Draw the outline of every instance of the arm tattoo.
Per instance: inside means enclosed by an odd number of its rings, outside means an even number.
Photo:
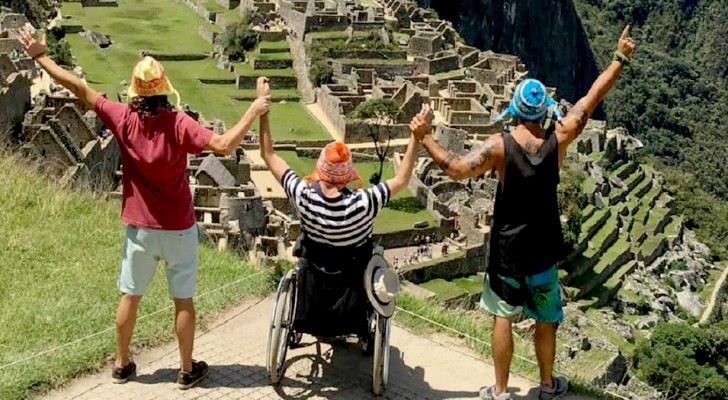
[[[488,164],[491,160],[492,156],[492,143],[485,142],[475,151],[468,154],[466,158],[470,167],[472,171],[476,171],[482,168]]]
[[[450,168],[451,161],[452,162],[455,158],[454,154],[448,153],[448,155],[439,165],[443,171],[448,171]]]
[[[579,136],[587,124],[590,116],[585,107],[581,102],[577,102],[577,103],[570,111],[570,113],[577,121],[575,136]]]

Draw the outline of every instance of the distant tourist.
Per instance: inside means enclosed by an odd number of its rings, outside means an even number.
[[[442,255],[445,256],[448,254],[448,244],[443,242],[441,250]]]
[[[112,376],[114,383],[125,383],[135,375],[136,368],[129,349],[140,301],[156,270],[160,260],[164,260],[170,293],[175,305],[175,330],[178,340],[181,360],[177,383],[180,389],[189,389],[207,375],[208,367],[205,362],[192,360],[196,316],[193,300],[197,285],[199,245],[198,233],[187,173],[187,154],[198,154],[205,149],[229,155],[239,144],[256,118],[270,110],[270,97],[256,99],[236,126],[222,135],[215,135],[179,110],[179,95],[167,77],[161,63],[150,57],[145,57],[134,66],[127,97],[130,104],[115,103],[102,97],[77,77],[59,66],[46,55],[46,38],[38,39],[31,26],[21,28],[20,40],[26,52],[56,81],[76,95],[88,108],[93,110],[114,135],[120,147],[123,173],[123,188],[122,219],[127,225],[118,285],[122,295],[116,314],[117,351]],[[176,97],[176,109],[171,105],[168,98],[171,94]]]
[[[595,82],[586,96],[579,100],[566,116],[562,118],[555,101],[548,96],[545,86],[537,80],[527,79],[518,84],[508,109],[498,117],[497,122],[510,115],[518,125],[511,130],[489,136],[481,146],[463,158],[447,153],[430,134],[418,137],[433,159],[452,179],[460,180],[479,176],[496,169],[500,180],[496,196],[494,220],[490,238],[490,253],[481,306],[494,315],[493,346],[496,385],[480,389],[480,398],[500,400],[510,399],[507,387],[513,348],[511,325],[514,317],[522,312],[536,321],[534,339],[540,374],[539,399],[551,399],[568,392],[567,378],[552,376],[556,347],[556,328],[563,318],[556,263],[564,258],[564,243],[557,199],[559,172],[569,146],[584,129],[592,113],[616,81],[635,49],[635,44],[626,26],[620,38],[611,63]]]

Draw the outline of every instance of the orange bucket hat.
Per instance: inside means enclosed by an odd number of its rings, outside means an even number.
[[[323,181],[332,184],[338,184],[345,185],[355,181],[358,181],[358,188],[363,187],[363,181],[354,167],[350,151],[345,144],[338,142],[328,143],[321,152],[313,173],[304,179],[308,182],[314,182]]]
[[[132,99],[139,96],[144,97],[164,95],[175,95],[176,99],[176,107],[180,110],[180,98],[179,94],[174,88],[168,78],[161,63],[150,56],[146,56],[136,64],[133,70],[131,80],[131,84],[128,90],[127,100],[130,104]]]

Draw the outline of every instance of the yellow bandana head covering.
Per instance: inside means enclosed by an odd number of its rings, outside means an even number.
[[[146,56],[136,64],[133,70],[131,80],[131,84],[128,90],[127,101],[131,104],[132,99],[139,96],[146,97],[164,95],[168,96],[174,94],[176,98],[176,108],[181,109],[180,104],[181,102],[179,94],[174,88],[166,75],[163,67],[159,61],[149,56]]]

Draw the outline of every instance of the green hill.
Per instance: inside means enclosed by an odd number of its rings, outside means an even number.
[[[124,227],[120,221],[120,204],[89,193],[64,191],[49,179],[43,177],[18,157],[0,153],[0,179],[3,183],[0,201],[0,321],[0,399],[24,398],[31,394],[59,384],[72,377],[99,366],[115,350],[114,321],[114,314],[119,297],[116,285]],[[248,296],[262,295],[269,290],[269,273],[256,274],[253,268],[228,253],[219,253],[203,245],[201,253],[198,295],[247,277],[252,278],[200,298],[197,303],[200,320]],[[135,345],[146,345],[172,339],[173,308],[167,292],[163,271],[159,271],[140,307],[140,318],[134,338]],[[26,361],[21,360],[98,332],[104,332],[97,336]]]

